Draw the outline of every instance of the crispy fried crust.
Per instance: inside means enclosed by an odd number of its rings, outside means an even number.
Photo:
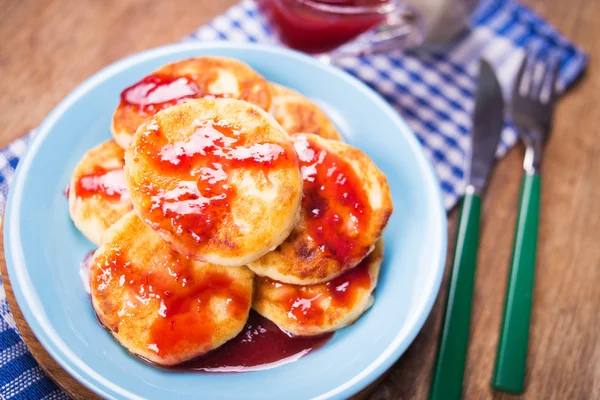
[[[357,176],[359,188],[367,198],[371,212],[361,231],[349,234],[353,256],[343,262],[331,256],[331,252],[324,250],[322,244],[310,237],[308,230],[309,215],[313,210],[304,200],[299,221],[288,238],[279,246],[256,261],[249,263],[248,267],[258,275],[265,276],[277,281],[299,285],[309,285],[328,281],[356,265],[370,252],[381,235],[393,210],[393,206],[389,187],[385,176],[365,153],[342,142],[324,139],[312,134],[293,135],[296,144],[307,140],[321,149],[341,157],[342,161],[349,164]],[[305,198],[309,195],[306,191],[308,186],[305,181]]]
[[[342,140],[334,125],[323,111],[314,103],[299,93],[293,90],[281,85],[273,83],[269,83],[271,94],[271,104],[269,111],[289,134],[302,133],[312,133],[327,139]]]
[[[193,261],[175,252],[152,230],[145,225],[134,212],[129,212],[107,231],[104,242],[94,255],[91,266],[90,282],[93,305],[99,320],[128,351],[160,365],[174,365],[201,355],[221,345],[238,334],[243,329],[249,313],[253,291],[253,273],[245,267],[228,268]]]
[[[73,173],[69,187],[69,209],[70,215],[76,227],[93,243],[99,244],[105,231],[125,214],[132,209],[131,200],[127,194],[115,196],[104,196],[100,193],[82,196],[78,191],[78,182],[82,179],[92,179],[103,171],[113,171],[118,174],[124,166],[124,150],[116,144],[114,140],[110,140],[93,148],[86,153],[76,167]]]
[[[246,64],[239,61],[223,57],[200,57],[181,61],[164,66],[153,73],[157,75],[171,77],[188,77],[197,85],[199,92],[198,97],[208,95],[226,96],[247,101],[265,110],[270,108],[271,99],[267,81],[259,74]],[[141,109],[137,106],[121,101],[114,114],[111,127],[112,132],[117,143],[124,148],[127,148],[139,125],[147,118],[160,111],[161,107],[149,109]]]
[[[163,110],[140,127],[126,153],[125,175],[135,210],[148,225],[152,227],[178,251],[195,259],[220,265],[242,265],[255,260],[276,247],[289,235],[298,217],[302,193],[302,181],[297,157],[290,138],[270,115],[257,107],[243,101],[227,99],[197,99]],[[214,139],[222,133],[214,131],[226,125],[229,137]],[[233,143],[223,150],[218,148],[226,141]],[[193,217],[198,217],[194,224],[186,223]],[[206,124],[213,127],[206,132]],[[225,159],[216,153],[230,157]]]
[[[379,240],[374,250],[357,268],[364,268],[365,270],[350,271],[328,284],[320,284],[301,286],[275,282],[267,278],[257,276],[255,282],[255,293],[253,303],[253,308],[262,315],[275,323],[284,330],[294,335],[303,336],[317,335],[338,330],[355,322],[373,304],[373,291],[376,287],[380,268],[383,258],[383,241]],[[368,276],[363,275],[368,272]]]

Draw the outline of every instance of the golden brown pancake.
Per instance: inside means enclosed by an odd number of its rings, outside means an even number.
[[[88,151],[83,157],[74,170],[69,187],[69,209],[71,217],[76,227],[91,241],[96,244],[100,243],[102,235],[108,228],[125,214],[132,209],[131,201],[126,188],[123,170],[124,162],[124,150],[116,144],[113,140],[109,140]]]
[[[328,139],[342,140],[334,125],[320,108],[314,103],[299,93],[284,86],[273,83],[269,83],[271,94],[271,104],[269,111],[289,134],[302,133],[312,133]]]
[[[297,220],[302,194],[302,180],[297,156],[290,138],[273,118],[263,110],[244,101],[229,99],[196,99],[161,111],[139,128],[126,154],[125,174],[135,210],[147,224],[153,228],[178,251],[195,259],[220,265],[243,265],[260,257],[280,244],[289,234]]]
[[[360,264],[341,275],[326,283],[310,285],[295,285],[277,282],[265,277],[257,277],[255,281],[255,293],[253,303],[253,308],[284,330],[294,335],[303,336],[317,335],[341,329],[357,320],[373,304],[373,297],[372,293],[376,286],[383,255],[383,241],[379,240],[375,248]]]
[[[252,299],[254,274],[245,267],[225,267],[194,261],[174,251],[132,211],[124,216],[107,231],[102,245],[95,253],[91,264],[90,279],[92,302],[100,322],[110,331],[118,342],[134,354],[161,365],[174,365],[201,355],[221,345],[238,334],[243,328],[248,317]]]
[[[273,251],[248,265],[257,275],[265,276],[277,281],[299,285],[307,285],[329,281],[356,265],[371,252],[382,233],[393,210],[390,190],[385,176],[363,152],[339,141],[329,140],[310,134],[293,135],[295,147],[299,157],[304,183],[300,220],[288,238]]]
[[[116,140],[123,148],[127,148],[132,137],[141,123],[147,118],[161,110],[192,98],[198,98],[208,96],[234,98],[244,100],[254,104],[267,111],[270,106],[270,94],[267,81],[246,64],[236,60],[222,57],[200,57],[181,61],[164,66],[122,92],[121,101],[113,117],[111,129]]]

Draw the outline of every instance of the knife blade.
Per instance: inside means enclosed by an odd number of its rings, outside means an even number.
[[[483,60],[480,63],[480,73],[476,92],[471,141],[471,153],[467,176],[467,185],[473,187],[476,193],[481,193],[485,187],[488,178],[495,160],[495,154],[499,143],[503,125],[504,109],[504,103],[500,84],[492,67],[487,61]]]
[[[481,206],[481,196],[495,160],[495,155],[503,125],[504,105],[501,88],[492,67],[483,59],[480,64],[480,73],[476,92],[471,141],[471,153],[467,169],[467,185],[462,203],[455,251],[442,329],[430,394],[430,400],[460,400],[462,396],[462,387],[466,358],[477,254]]]

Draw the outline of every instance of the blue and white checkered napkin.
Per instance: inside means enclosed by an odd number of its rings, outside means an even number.
[[[559,80],[559,90],[564,90],[578,78],[587,64],[587,57],[582,51],[562,37],[556,30],[528,9],[511,0],[483,0],[475,15],[472,31],[457,41],[448,52],[414,51],[342,60],[339,65],[372,87],[391,103],[406,120],[415,132],[435,167],[443,191],[445,206],[449,209],[456,203],[464,187],[464,156],[467,151],[479,59],[483,56],[495,67],[507,99],[516,72],[524,53],[524,47],[534,47],[543,53],[551,53],[562,58]],[[41,371],[19,336],[5,299],[4,292],[0,289],[0,392],[6,399],[67,398]],[[259,14],[252,0],[243,1],[192,34],[184,40],[222,40],[276,43],[274,36]],[[0,211],[4,205],[10,181],[19,158],[23,153],[31,133],[0,151]],[[514,128],[509,123],[504,129],[499,156],[518,141]]]

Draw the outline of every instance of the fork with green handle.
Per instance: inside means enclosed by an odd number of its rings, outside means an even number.
[[[492,67],[483,60],[480,65],[480,72],[475,99],[471,140],[471,151],[467,177],[466,193],[462,202],[457,239],[447,300],[434,374],[430,394],[430,400],[457,400],[461,398],[463,378],[466,358],[478,244],[482,193],[495,160],[495,154],[503,126],[503,101],[501,88]]]
[[[524,163],[524,173],[519,211],[503,320],[500,336],[492,385],[494,389],[517,394],[523,393],[525,376],[534,279],[540,199],[540,165],[543,146],[551,130],[551,124],[556,94],[556,81],[559,64],[557,60],[552,60],[548,63],[534,61],[534,57],[525,57],[517,77],[512,96],[512,119],[526,148]]]

